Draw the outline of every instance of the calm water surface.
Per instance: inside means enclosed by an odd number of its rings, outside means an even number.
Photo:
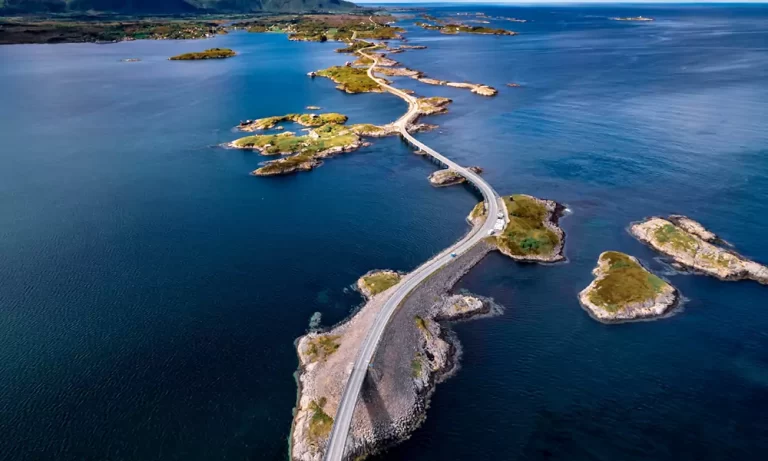
[[[312,312],[320,311],[327,326],[344,318],[361,300],[349,287],[359,275],[373,268],[411,269],[465,233],[464,217],[477,199],[467,188],[432,189],[425,178],[435,168],[396,139],[376,139],[372,147],[334,159],[313,172],[282,178],[255,178],[248,175],[264,159],[257,154],[216,147],[239,136],[231,128],[243,119],[300,111],[308,104],[348,114],[353,122],[388,123],[406,110],[403,101],[389,95],[345,95],[324,79],[309,80],[304,73],[344,61],[332,44],[293,43],[281,35],[236,33],[206,41],[0,46],[0,256],[0,460],[138,460],[285,459],[295,393],[293,340],[304,332]],[[723,283],[710,278],[673,273],[625,230],[630,221],[671,212],[692,215],[752,258],[768,263],[768,203],[768,9],[755,7],[541,8],[463,7],[433,8],[430,13],[447,17],[466,10],[530,20],[524,24],[494,20],[492,25],[521,31],[517,37],[446,36],[421,30],[404,20],[411,43],[430,47],[398,55],[398,59],[437,78],[484,82],[501,89],[497,98],[482,98],[465,91],[397,81],[424,94],[453,97],[451,113],[430,119],[442,128],[419,137],[459,162],[486,167],[486,177],[502,193],[527,193],[564,202],[574,212],[565,219],[568,263],[552,266],[519,265],[492,254],[463,280],[460,287],[493,298],[507,308],[501,317],[458,324],[455,329],[464,346],[461,372],[438,387],[424,427],[381,459],[656,460],[753,459],[768,448],[768,291],[754,283]],[[588,283],[598,254],[609,249],[629,252],[668,277],[688,299],[681,313],[663,321],[607,326],[592,321],[580,308],[575,295]],[[241,56],[220,62],[168,62],[167,56],[212,46],[233,47]],[[605,18],[641,14],[658,19],[652,23],[617,23]]]

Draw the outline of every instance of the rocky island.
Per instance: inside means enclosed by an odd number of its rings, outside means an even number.
[[[647,22],[654,21],[654,19],[652,18],[640,16],[635,16],[637,17],[611,17],[610,20],[617,21],[626,21]]]
[[[499,28],[497,29],[481,26],[470,26],[458,23],[438,24],[434,24],[423,22],[417,22],[416,25],[426,30],[434,30],[439,31],[444,34],[448,34],[453,35],[461,33],[465,33],[487,35],[503,35],[510,36],[517,35],[517,32]]]
[[[509,222],[506,226],[494,239],[496,245],[500,252],[518,261],[535,262],[557,262],[565,259],[563,254],[565,234],[558,226],[558,222],[564,210],[563,206],[551,200],[543,200],[527,195],[519,195],[502,197],[509,217]]]
[[[431,184],[436,187],[444,187],[467,182],[465,178],[456,172],[450,169],[437,170],[429,176],[428,179]],[[473,166],[467,168],[467,169],[476,173],[481,173],[483,169]]]
[[[237,54],[233,50],[226,48],[213,48],[200,52],[196,52],[186,53],[169,58],[169,60],[196,60],[219,59],[231,58]]]
[[[719,240],[716,235],[708,231],[699,223],[689,218],[678,215],[672,215],[668,219],[653,217],[631,225],[629,230],[632,235],[661,253],[671,257],[678,267],[690,269],[727,281],[749,279],[768,285],[768,267],[745,258],[737,253],[716,244]]]
[[[357,283],[358,290],[363,294],[366,299],[370,299],[374,296],[384,291],[397,284],[400,280],[402,276],[397,272],[389,270],[375,270],[369,272],[359,279]]]
[[[594,270],[595,280],[578,295],[582,305],[596,320],[606,323],[654,318],[664,315],[677,305],[679,298],[677,290],[668,283],[644,268],[636,258],[619,252],[610,251],[600,254],[598,265]]]
[[[251,174],[258,176],[271,176],[311,170],[321,165],[323,159],[342,153],[353,151],[365,145],[361,137],[380,137],[398,134],[397,129],[391,125],[380,126],[369,124],[344,125],[348,118],[341,114],[291,114],[246,121],[241,123],[238,128],[245,131],[254,131],[274,128],[279,122],[288,121],[311,127],[306,130],[307,134],[301,135],[288,131],[275,134],[267,134],[248,136],[228,143],[229,148],[255,150],[264,155],[282,155],[287,157],[267,162]]]

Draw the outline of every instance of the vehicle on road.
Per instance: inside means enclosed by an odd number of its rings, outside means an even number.
[[[456,253],[452,253],[449,255],[453,258],[454,258],[458,255]]]

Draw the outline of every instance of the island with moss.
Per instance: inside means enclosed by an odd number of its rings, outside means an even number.
[[[636,258],[616,251],[602,252],[598,260],[598,265],[594,270],[595,280],[579,294],[580,303],[593,318],[604,323],[622,322],[660,317],[670,312],[679,303],[679,294],[673,286],[644,268]]]
[[[509,218],[506,226],[499,234],[492,238],[499,251],[517,261],[530,262],[557,262],[565,259],[563,254],[565,234],[557,224],[565,209],[563,206],[551,200],[545,200],[527,195],[519,194],[503,197],[503,201]]]
[[[224,59],[233,57],[237,54],[233,50],[226,48],[213,48],[200,52],[194,52],[186,53],[171,57],[170,60],[196,60],[219,59]]]
[[[747,279],[756,281],[762,284],[768,284],[768,267],[748,259],[730,249],[724,248],[720,239],[699,223],[685,216],[673,215],[667,218],[652,217],[640,222],[632,224],[629,229],[631,234],[657,251],[673,259],[677,268],[688,269],[728,281],[743,280]]]
[[[379,93],[384,92],[379,84],[368,76],[366,69],[349,66],[332,66],[332,67],[315,72],[315,75],[328,78],[337,84],[336,88],[350,94],[374,92]]]
[[[453,170],[449,169],[444,169],[433,172],[428,178],[430,184],[436,187],[444,187],[464,183],[466,182],[466,178]],[[475,166],[471,166],[466,169],[478,174],[482,172],[482,168]]]
[[[280,155],[285,157],[268,162],[251,173],[256,176],[273,176],[311,170],[321,165],[323,159],[342,153],[356,150],[366,145],[361,137],[380,137],[398,134],[397,128],[392,125],[379,126],[370,124],[358,124],[346,126],[347,117],[342,114],[330,113],[328,114],[292,114],[270,117],[242,122],[237,128],[246,131],[256,131],[282,127],[277,125],[283,122],[291,122],[310,127],[305,129],[306,134],[299,135],[291,131],[253,135],[240,138],[227,144],[230,148],[255,150],[264,156]]]
[[[499,28],[496,29],[483,26],[471,26],[459,23],[436,24],[425,22],[417,22],[416,25],[426,30],[433,30],[438,31],[444,34],[455,35],[460,33],[464,33],[486,35],[501,35],[510,36],[517,35],[517,32]]]
[[[360,292],[366,299],[370,299],[374,296],[385,291],[398,283],[402,277],[400,273],[390,270],[374,270],[369,272],[360,278],[357,283],[357,287]]]

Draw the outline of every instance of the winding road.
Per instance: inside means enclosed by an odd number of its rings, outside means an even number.
[[[405,100],[409,105],[408,111],[394,123],[401,135],[411,144],[427,154],[435,158],[452,170],[461,175],[478,188],[484,197],[487,212],[485,222],[480,226],[474,226],[466,236],[402,278],[382,308],[377,314],[371,327],[362,343],[339,403],[324,457],[325,461],[341,461],[344,457],[344,452],[355,408],[365,377],[378,345],[393,314],[409,294],[426,279],[431,275],[451,263],[455,257],[465,252],[490,234],[497,220],[497,216],[502,209],[505,226],[507,222],[507,214],[503,202],[493,188],[477,174],[459,165],[418,140],[407,131],[407,127],[419,117],[418,103],[416,98],[374,76],[374,71],[379,62],[379,56],[366,54],[363,48],[359,53],[373,61],[367,72],[369,77],[376,81],[385,90]]]

